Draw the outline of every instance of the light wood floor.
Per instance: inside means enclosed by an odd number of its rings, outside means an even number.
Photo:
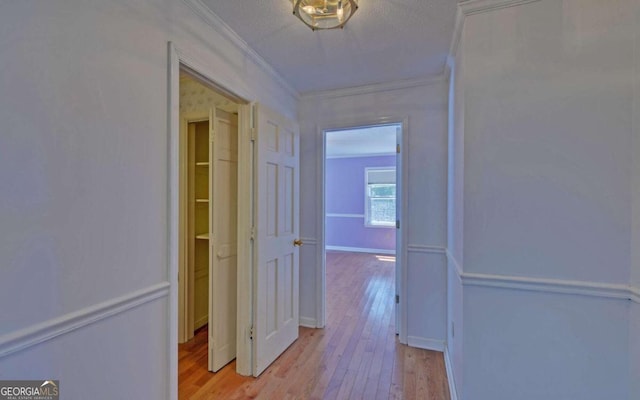
[[[370,399],[445,400],[450,398],[442,353],[412,348],[399,344],[395,333],[394,300],[394,257],[340,252],[327,252],[327,323],[324,329],[300,328],[300,338],[258,378],[243,377],[236,374],[234,361],[216,374],[207,372],[207,332],[204,328],[189,342],[179,346],[179,399]]]

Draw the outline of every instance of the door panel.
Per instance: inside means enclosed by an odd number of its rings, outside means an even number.
[[[210,286],[209,369],[216,372],[236,357],[237,276],[237,175],[238,165],[237,116],[218,110],[212,110],[213,129],[210,157],[211,188],[210,193],[210,268],[211,272]]]
[[[293,242],[299,238],[299,158],[298,154],[299,142],[299,130],[297,124],[258,104],[255,111],[257,117],[256,154],[257,198],[256,205],[256,246],[257,260],[255,268],[254,327],[253,355],[254,363],[254,375],[258,377],[298,336],[299,248]]]

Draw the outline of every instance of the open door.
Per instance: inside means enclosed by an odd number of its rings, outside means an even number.
[[[299,320],[299,248],[302,244],[299,238],[299,129],[296,123],[260,105],[256,105],[254,114],[256,125],[256,193],[255,213],[256,231],[255,243],[256,257],[254,276],[255,281],[253,341],[253,375],[258,376],[283,352],[297,339]]]
[[[238,158],[237,116],[220,110],[212,109],[210,113],[209,190],[209,325],[209,370],[216,372],[236,357],[237,274],[237,180]]]

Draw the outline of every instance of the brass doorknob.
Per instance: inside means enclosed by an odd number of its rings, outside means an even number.
[[[303,245],[303,241],[300,239],[296,239],[293,241],[293,245],[299,247]]]

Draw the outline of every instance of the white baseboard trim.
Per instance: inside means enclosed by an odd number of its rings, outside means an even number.
[[[198,329],[208,323],[208,315],[207,315],[195,321],[194,324],[194,330]]]
[[[341,246],[326,246],[326,250],[340,251],[351,252],[366,253],[383,254],[394,255],[396,254],[395,250],[365,248],[349,247]]]
[[[440,352],[444,352],[445,348],[445,343],[443,340],[439,340],[426,338],[411,336],[407,336],[407,343],[409,346],[423,349],[436,351]]]
[[[50,340],[89,325],[130,310],[144,304],[169,295],[170,282],[162,282],[95,305],[51,319],[23,329],[0,336],[0,358]]]
[[[303,317],[299,317],[299,326],[310,328],[317,328],[317,323],[315,318]]]
[[[458,391],[456,386],[455,379],[453,371],[453,367],[448,348],[445,345],[444,356],[445,365],[451,400],[458,400]]]

